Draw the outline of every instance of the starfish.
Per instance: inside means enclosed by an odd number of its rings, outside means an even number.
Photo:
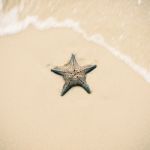
[[[61,96],[65,95],[65,93],[69,91],[72,87],[77,86],[79,86],[85,89],[86,92],[87,90],[87,93],[91,93],[91,91],[86,81],[86,74],[90,72],[98,66],[94,65],[89,65],[83,66],[79,66],[78,62],[77,62],[74,54],[72,54],[70,61],[66,64],[64,66],[56,67],[50,70],[53,72],[57,74],[62,76],[64,78],[65,82],[65,83],[62,90],[61,95]]]

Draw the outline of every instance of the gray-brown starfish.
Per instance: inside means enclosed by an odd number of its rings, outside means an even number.
[[[80,86],[84,88],[87,92],[87,93],[91,93],[91,91],[87,83],[86,82],[86,74],[90,72],[98,66],[94,65],[80,66],[79,66],[77,62],[74,54],[72,54],[70,61],[66,64],[64,66],[56,67],[50,70],[53,72],[59,75],[63,76],[63,77],[65,81],[65,83],[62,90],[61,95],[62,96],[71,88],[75,86]]]

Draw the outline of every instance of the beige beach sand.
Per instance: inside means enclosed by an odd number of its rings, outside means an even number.
[[[118,60],[102,47],[98,46],[87,41],[80,35],[68,29],[51,29],[43,31],[38,31],[31,28],[16,35],[4,37],[0,39],[0,66],[1,70],[0,87],[1,92],[0,97],[0,149],[3,150],[148,150],[150,147],[150,109],[150,85],[144,81],[141,77],[134,72],[125,64]],[[76,87],[72,89],[63,97],[59,96],[64,82],[62,78],[50,72],[50,69],[57,65],[61,65],[65,63],[69,60],[71,53],[75,53],[78,61],[80,65],[93,64],[99,65],[94,71],[87,76],[87,81],[92,90],[92,94],[87,94],[82,88]]]

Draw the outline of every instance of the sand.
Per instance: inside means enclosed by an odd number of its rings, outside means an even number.
[[[111,54],[104,48],[96,45],[87,41],[79,34],[67,29],[51,29],[43,31],[37,31],[31,27],[23,32],[10,36],[6,36],[0,39],[0,66],[1,70],[0,87],[1,92],[0,97],[0,149],[3,150],[148,150],[150,138],[150,90],[150,86],[142,77],[137,74],[130,68]],[[82,88],[78,87],[72,88],[65,96],[61,97],[60,94],[64,82],[62,78],[50,72],[50,69],[58,65],[63,65],[69,60],[72,53],[75,54],[80,65],[97,64],[97,68],[87,76],[87,81],[92,90],[92,94],[87,94]]]

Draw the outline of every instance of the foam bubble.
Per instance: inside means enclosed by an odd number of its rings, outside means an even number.
[[[2,10],[3,6],[3,0],[0,0],[0,12]]]
[[[137,0],[138,5],[141,5],[142,1],[143,0]]]
[[[144,68],[137,64],[128,56],[123,53],[119,50],[113,47],[109,44],[106,41],[103,36],[99,34],[95,34],[91,36],[89,36],[85,30],[81,28],[80,23],[71,19],[66,19],[62,21],[59,21],[52,17],[50,17],[43,21],[38,18],[38,16],[29,16],[22,20],[19,20],[18,11],[21,10],[17,7],[16,7],[6,14],[0,14],[0,36],[8,35],[17,33],[25,29],[30,25],[31,25],[40,30],[43,30],[51,28],[68,28],[82,35],[85,39],[98,45],[102,46],[114,55],[114,56],[128,65],[136,72],[140,75],[149,83],[150,83],[150,72],[148,71]]]

